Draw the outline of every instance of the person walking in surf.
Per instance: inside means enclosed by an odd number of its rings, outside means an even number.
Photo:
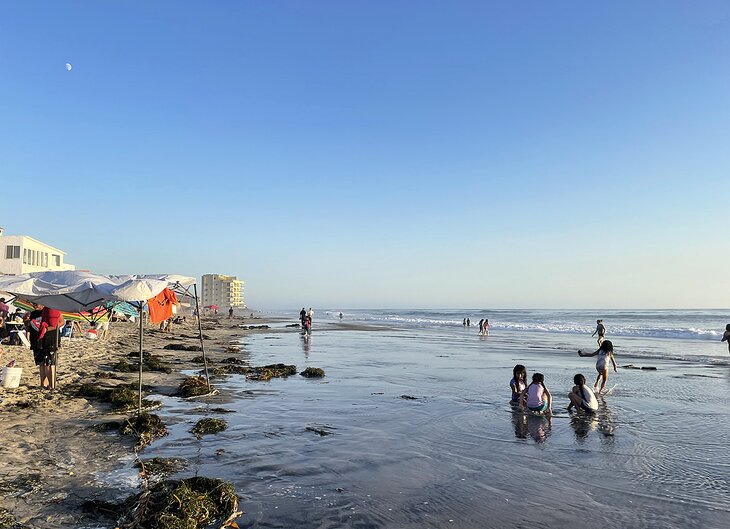
[[[605,339],[606,330],[602,319],[598,319],[596,322],[597,324],[596,329],[592,335],[592,337],[597,335],[597,342],[599,346]]]
[[[721,341],[727,341],[728,343],[728,349],[730,353],[730,324],[727,324],[722,338]]]
[[[484,319],[481,319],[479,322],[479,335],[482,335],[483,333],[483,329]]]
[[[582,357],[588,357],[597,356],[596,368],[598,375],[594,386],[594,390],[596,392],[600,381],[601,383],[599,392],[603,392],[605,388],[608,378],[608,363],[611,362],[613,366],[614,372],[617,372],[617,365],[614,357],[613,346],[611,340],[604,340],[600,345],[599,349],[592,353],[584,353],[580,349],[577,354]]]

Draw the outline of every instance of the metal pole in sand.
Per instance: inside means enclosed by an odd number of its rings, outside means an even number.
[[[208,387],[208,391],[212,392],[209,379],[207,361],[203,337],[201,319],[201,315],[197,291],[197,284],[194,283],[193,286],[194,292],[197,317],[198,324],[199,336],[204,364],[204,369],[206,380]]]
[[[139,365],[138,398],[138,415],[141,414],[142,406],[142,380],[143,358],[143,308],[144,302],[140,302],[138,309],[139,321]]]

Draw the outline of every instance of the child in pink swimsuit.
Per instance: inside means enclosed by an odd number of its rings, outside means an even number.
[[[532,382],[526,389],[524,393],[526,397],[526,404],[529,410],[538,413],[546,412],[551,413],[552,399],[550,392],[544,384],[544,375],[540,373],[535,373],[532,377]]]

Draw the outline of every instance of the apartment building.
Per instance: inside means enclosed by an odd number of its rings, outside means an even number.
[[[65,252],[59,249],[25,235],[5,235],[4,230],[0,227],[0,274],[19,275],[33,272],[75,270],[75,266],[65,262]]]
[[[202,302],[203,306],[217,305],[224,310],[230,307],[237,308],[246,308],[244,300],[244,282],[235,276],[216,274],[207,274],[202,276]]]

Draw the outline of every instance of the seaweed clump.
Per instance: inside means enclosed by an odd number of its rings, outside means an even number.
[[[16,520],[10,512],[3,508],[0,508],[0,529],[26,529],[27,527]]]
[[[236,492],[231,483],[204,477],[195,477],[181,480],[162,480],[145,493],[139,496],[136,502],[137,507],[128,510],[134,518],[133,525],[141,529],[198,529],[210,526],[216,520],[222,521],[222,526],[231,526],[236,518],[242,514],[238,509],[238,500]]]
[[[184,397],[191,397],[209,394],[210,390],[206,381],[203,377],[188,377],[178,386],[178,394]]]
[[[76,390],[76,395],[86,398],[92,398],[102,402],[109,403],[118,411],[124,411],[133,409],[138,403],[138,396],[133,386],[125,385],[119,385],[113,388],[103,388],[91,383],[83,383]],[[153,407],[159,405],[159,401],[143,399],[142,404],[144,408]]]
[[[202,351],[201,346],[197,345],[189,345],[173,343],[172,344],[168,344],[163,347],[163,349],[170,350],[193,351]]]
[[[185,459],[177,458],[169,458],[155,457],[153,458],[144,460],[140,460],[134,465],[138,468],[146,475],[159,476],[164,476],[184,470],[188,464]]]
[[[149,444],[156,439],[166,436],[169,433],[160,417],[154,414],[144,412],[136,416],[126,420],[121,429],[122,434],[136,437],[136,446],[143,447]]]
[[[214,434],[226,430],[228,426],[227,422],[223,419],[211,418],[201,418],[191,430],[194,435],[200,436],[208,434]]]
[[[305,370],[300,373],[300,375],[309,378],[321,378],[325,376],[324,370],[320,368],[311,367],[307,367]]]
[[[251,380],[262,381],[268,381],[275,377],[280,377],[284,378],[297,374],[296,365],[287,365],[279,363],[270,365],[253,367],[248,370],[247,378]]]
[[[159,356],[152,355],[148,353],[144,353],[142,367],[143,372],[152,371],[156,372],[171,373],[172,369],[163,363]],[[139,366],[138,362],[130,363],[123,359],[121,359],[112,367],[113,371],[127,373],[139,371]]]

